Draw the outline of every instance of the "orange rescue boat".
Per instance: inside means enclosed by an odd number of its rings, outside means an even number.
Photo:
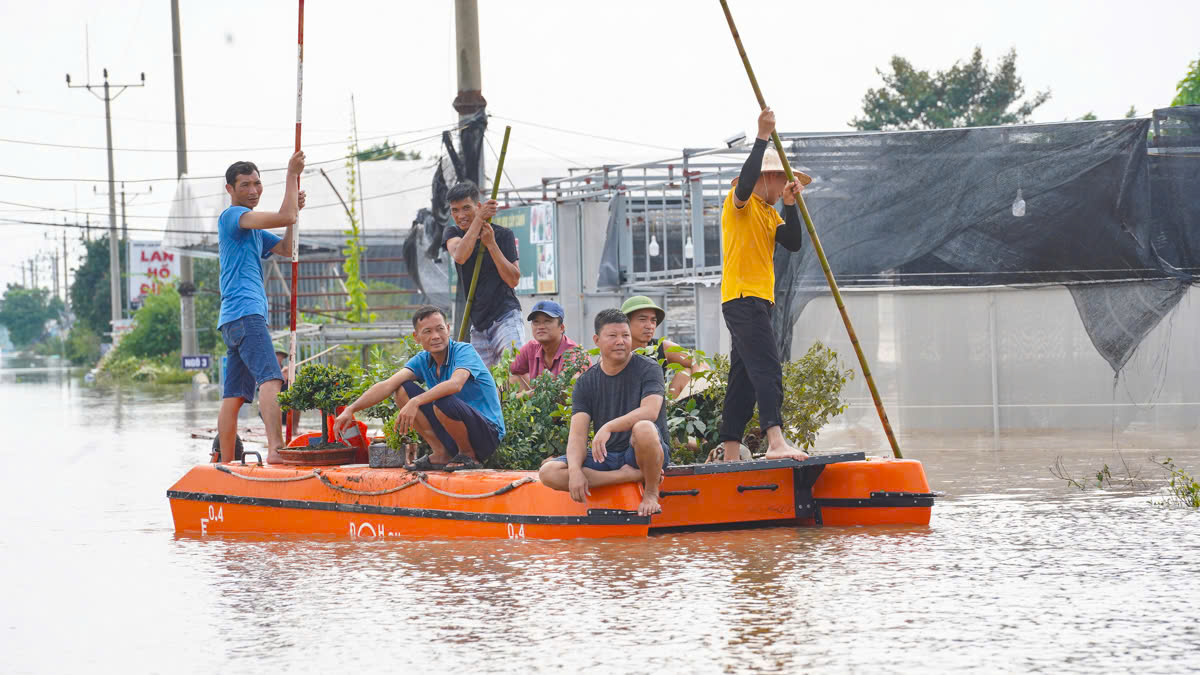
[[[767,460],[672,466],[666,469],[661,491],[662,513],[650,517],[638,516],[636,509],[641,500],[641,484],[633,483],[592,488],[587,504],[574,503],[567,493],[550,489],[539,482],[536,472],[486,470],[420,473],[397,469],[374,469],[364,465],[305,467],[237,463],[196,465],[167,491],[177,534],[281,534],[421,538],[523,538],[556,539],[643,536],[666,531],[789,525],[825,525],[928,524],[934,499],[919,461],[864,457],[861,453],[815,456],[807,460]]]

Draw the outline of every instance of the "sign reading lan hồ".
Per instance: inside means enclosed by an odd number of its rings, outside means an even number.
[[[144,301],[145,296],[159,293],[170,280],[180,274],[178,255],[174,252],[169,252],[162,247],[161,242],[151,241],[129,241],[128,246],[128,268],[129,298],[132,303],[139,304]]]

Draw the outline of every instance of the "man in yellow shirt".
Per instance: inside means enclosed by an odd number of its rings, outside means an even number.
[[[730,371],[719,437],[723,445],[725,462],[739,459],[739,445],[757,402],[760,422],[768,443],[767,458],[807,459],[807,454],[787,444],[782,432],[781,408],[783,393],[781,361],[771,322],[774,300],[774,255],[776,242],[793,252],[799,251],[803,243],[803,228],[795,198],[812,179],[801,173],[794,173],[796,180],[789,183],[775,148],[767,149],[775,124],[775,114],[767,107],[758,117],[758,134],[750,154],[723,205],[721,222],[723,250],[722,313],[732,340]],[[782,197],[784,204],[784,218],[773,206]]]

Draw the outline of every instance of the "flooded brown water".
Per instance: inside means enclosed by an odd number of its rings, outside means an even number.
[[[666,535],[647,540],[418,542],[279,538],[193,538],[174,535],[165,489],[204,455],[208,442],[189,439],[186,429],[213,424],[217,394],[177,387],[92,387],[51,367],[0,370],[0,416],[9,438],[3,450],[8,479],[0,498],[0,669],[4,672],[360,672],[421,670],[427,672],[941,672],[966,670],[1012,672],[1186,672],[1200,667],[1200,512],[1154,506],[1146,491],[1078,492],[1048,473],[1058,455],[1077,476],[1118,460],[1113,447],[1074,447],[1070,436],[1055,437],[1055,448],[1002,451],[923,449],[910,440],[907,455],[923,460],[933,488],[944,492],[929,527],[776,529]],[[1122,449],[1127,463],[1149,480],[1162,477],[1147,458],[1169,454],[1152,449]],[[1170,451],[1180,465],[1200,473],[1200,450]]]

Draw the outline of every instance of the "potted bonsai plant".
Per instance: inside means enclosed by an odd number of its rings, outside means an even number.
[[[314,363],[302,368],[287,391],[280,393],[279,400],[281,409],[301,411],[315,409],[321,412],[321,431],[319,437],[314,434],[304,434],[293,440],[292,447],[284,449],[298,453],[333,450],[346,451],[352,456],[354,451],[348,444],[332,438],[329,420],[341,406],[345,406],[354,399],[354,388],[350,374],[343,369],[324,364]],[[312,463],[301,454],[293,455],[299,462]],[[285,459],[290,453],[284,452]]]

